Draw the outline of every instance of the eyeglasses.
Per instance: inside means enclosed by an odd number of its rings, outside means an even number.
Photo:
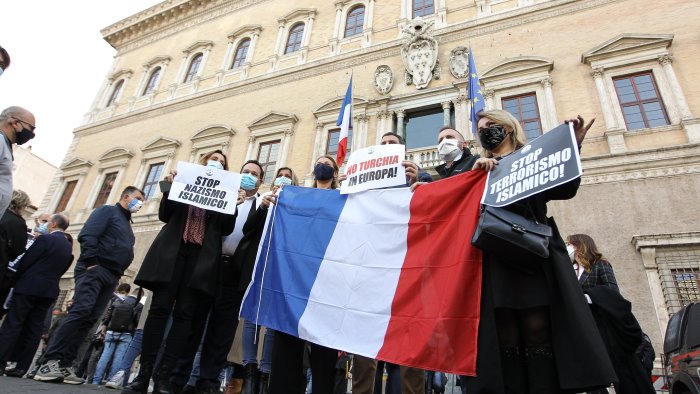
[[[21,119],[15,117],[11,117],[11,118],[16,120],[20,122],[29,126],[31,131],[33,132],[36,128],[36,126],[32,124]]]

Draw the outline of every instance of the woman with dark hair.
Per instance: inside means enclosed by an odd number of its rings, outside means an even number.
[[[478,338],[477,377],[462,379],[466,392],[525,393],[558,393],[563,390],[579,392],[588,388],[608,386],[615,378],[582,292],[571,273],[564,243],[552,218],[547,218],[547,201],[572,199],[576,194],[581,181],[577,179],[510,204],[503,209],[551,226],[554,234],[549,241],[549,257],[544,259],[516,259],[505,257],[516,253],[500,253],[508,250],[510,244],[504,243],[501,250],[483,250],[481,312]],[[499,160],[525,145],[524,133],[519,121],[505,110],[487,110],[478,115],[478,136],[483,151],[472,170],[492,170]],[[579,147],[592,123],[584,126],[583,118],[571,119]]]
[[[593,239],[585,234],[574,234],[567,237],[567,250],[580,284],[590,305],[591,310],[618,379],[614,386],[616,394],[655,393],[647,372],[636,350],[645,343],[645,335],[631,310],[631,303],[620,294],[617,282],[611,264],[598,249]],[[602,389],[595,391],[590,391],[589,394],[605,394],[608,390]]]
[[[269,387],[269,394],[303,393],[306,386],[306,381],[303,364],[305,341],[282,332],[276,332],[271,368],[273,372],[270,376]],[[310,349],[309,358],[312,376],[312,393],[334,393],[336,370],[336,364],[338,357],[338,351],[319,345],[310,343]],[[313,188],[332,190],[338,188],[338,165],[332,156],[326,155],[320,157],[315,161]],[[262,204],[268,206],[276,200],[275,194],[266,197],[267,201]],[[289,278],[290,281],[296,278]]]
[[[235,224],[236,216],[203,209],[168,199],[169,190],[163,190],[159,211],[159,218],[165,224],[153,242],[146,255],[134,283],[152,291],[151,303],[144,329],[141,356],[141,367],[137,379],[122,392],[131,394],[146,393],[153,372],[155,360],[165,333],[167,319],[172,313],[172,325],[168,333],[165,347],[156,378],[154,393],[174,393],[170,378],[170,373],[178,359],[188,347],[193,318],[199,310],[209,309],[218,285],[222,247],[222,237],[231,233]],[[228,169],[226,156],[219,149],[204,155],[198,164],[222,170]],[[178,173],[172,170],[166,179],[170,184]],[[243,201],[243,193],[238,192],[237,205]]]
[[[574,234],[567,237],[567,251],[572,261],[575,271],[584,290],[597,286],[607,286],[619,291],[616,279],[611,265],[607,259],[599,252],[593,239],[589,236],[585,234]]]

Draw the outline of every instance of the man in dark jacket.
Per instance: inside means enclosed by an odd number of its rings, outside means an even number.
[[[26,222],[21,215],[26,207],[30,204],[29,196],[24,192],[20,190],[13,190],[10,206],[6,211],[0,220],[0,319],[4,316],[6,311],[1,304],[5,302],[13,281],[14,273],[10,263],[12,262],[24,253],[28,238]]]
[[[63,233],[67,228],[69,223],[66,217],[60,214],[56,214],[51,217],[49,224],[49,234],[39,237],[27,251],[18,265],[17,280],[14,290],[8,315],[0,330],[0,369],[4,370],[5,362],[9,360],[11,354],[21,355],[21,359],[11,361],[17,361],[16,371],[19,376],[23,375],[29,367],[41,339],[45,317],[49,309],[59,295],[59,282],[62,275],[67,271],[73,259],[72,248]],[[24,349],[15,349],[16,344],[22,345]],[[21,341],[20,336],[25,337]]]
[[[84,383],[84,379],[76,376],[71,366],[81,344],[88,334],[92,326],[102,315],[118,283],[120,277],[133,260],[133,248],[135,239],[130,223],[132,214],[138,211],[144,200],[144,192],[133,186],[128,186],[121,194],[119,202],[112,206],[105,205],[95,210],[85,223],[78,237],[81,247],[81,253],[74,269],[75,289],[72,308],[62,324],[48,345],[44,358],[46,362],[41,365],[34,378],[36,380],[80,384]]]
[[[471,170],[479,156],[472,155],[464,138],[458,131],[449,126],[445,126],[439,130],[438,137],[438,153],[441,160],[445,161],[444,164],[436,166],[435,169],[440,176],[444,178],[463,173],[467,171]]]

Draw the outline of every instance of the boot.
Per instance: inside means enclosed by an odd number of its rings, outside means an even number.
[[[172,367],[166,363],[162,363],[158,371],[154,387],[153,394],[176,394],[176,390],[174,386],[170,380],[171,375]]]
[[[500,348],[501,362],[504,383],[506,387],[506,392],[511,393],[527,393],[527,379],[524,362],[520,348],[507,346]]]
[[[243,379],[236,378],[232,378],[227,385],[224,394],[240,394],[242,393],[243,383]]]
[[[269,392],[268,388],[269,378],[269,373],[260,372],[259,379],[259,385],[258,394],[268,394]]]
[[[528,346],[525,350],[525,355],[527,366],[527,373],[529,384],[529,393],[560,393],[557,370],[551,345],[547,344],[546,345]]]
[[[122,390],[121,394],[147,394],[151,377],[153,372],[153,362],[146,361],[142,361],[140,367],[138,375],[134,379],[132,383]]]
[[[249,363],[244,366],[245,374],[245,381],[243,389],[242,394],[257,394],[258,384],[258,377],[259,373],[257,367],[257,363]]]

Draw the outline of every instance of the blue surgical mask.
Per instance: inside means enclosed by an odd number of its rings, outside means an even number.
[[[48,224],[47,222],[44,222],[37,226],[35,230],[37,233],[45,235],[49,233]]]
[[[244,173],[246,174],[242,174],[242,177],[240,187],[245,190],[247,191],[254,190],[257,186],[258,178],[248,173]]]
[[[208,167],[215,168],[223,171],[224,167],[219,161],[212,160],[209,160],[206,166]]]
[[[131,213],[135,213],[140,209],[143,204],[143,202],[142,201],[135,198],[134,198],[129,202],[128,207],[128,208]]]
[[[274,184],[275,186],[288,185],[292,184],[292,180],[289,178],[285,176],[282,176],[275,179]]]

